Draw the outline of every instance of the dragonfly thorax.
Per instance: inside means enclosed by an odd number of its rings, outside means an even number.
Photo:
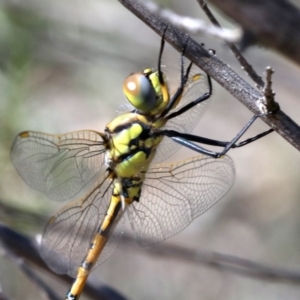
[[[106,163],[111,170],[115,173],[116,177],[121,178],[131,178],[135,177],[142,178],[148,169],[149,165],[155,154],[156,149],[162,138],[154,135],[153,132],[155,128],[152,117],[151,117],[132,112],[126,113],[118,117],[108,124],[105,131],[106,132],[109,145],[106,157]]]

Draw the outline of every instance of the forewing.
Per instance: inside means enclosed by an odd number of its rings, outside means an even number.
[[[184,91],[182,98],[176,108],[175,108],[170,112],[176,112],[181,108],[197,99],[209,91],[208,83],[206,74],[201,71],[197,66],[193,65],[190,74],[188,82],[185,86]],[[174,118],[169,120],[163,129],[174,130],[183,133],[190,133],[195,127],[208,106],[210,100],[208,99],[190,109],[178,116]],[[158,163],[164,160],[173,154],[179,149],[180,145],[174,142],[168,138],[164,138],[159,146],[155,157],[152,163]],[[177,87],[173,86],[171,95],[173,95],[179,86],[179,81]]]
[[[165,164],[152,166],[147,173],[139,202],[134,202],[128,209],[129,214],[132,226],[138,238],[138,242],[143,246],[159,242],[172,236],[183,229],[192,222],[192,220],[202,214],[226,194],[234,182],[235,175],[233,162],[228,156],[224,156],[218,159],[211,158],[206,156],[198,156],[190,159],[169,165]]]
[[[15,140],[12,147],[11,154],[12,160],[14,165],[25,182],[32,187],[43,192],[52,200],[62,201],[70,198],[76,194],[100,171],[104,164],[104,154],[106,150],[106,145],[104,139],[104,135],[94,131],[85,130],[68,133],[63,135],[53,135],[36,132],[24,132],[18,135]]]
[[[73,277],[76,276],[77,270],[86,256],[90,247],[92,241],[106,213],[112,193],[110,182],[103,177],[101,182],[85,197],[66,206],[60,212],[50,219],[44,232],[42,241],[41,254],[43,258],[52,270],[57,273],[66,273]],[[116,224],[114,231],[114,235],[111,235],[101,254],[93,268],[94,268],[109,258],[117,247],[119,239],[121,235],[123,227],[122,220]]]

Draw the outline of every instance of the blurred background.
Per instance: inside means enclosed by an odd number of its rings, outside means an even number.
[[[160,38],[120,4],[116,1],[102,0],[5,0],[1,0],[0,8],[0,206],[16,208],[24,213],[13,215],[0,208],[0,221],[20,232],[33,237],[42,233],[47,219],[61,207],[61,203],[52,202],[43,195],[27,186],[18,175],[10,160],[10,150],[13,139],[20,131],[31,130],[58,134],[81,129],[103,131],[106,124],[115,116],[126,101],[122,93],[122,83],[126,76],[147,67],[156,67]],[[276,134],[272,134],[243,148],[230,151],[236,167],[236,181],[229,193],[217,204],[183,231],[163,243],[181,245],[196,251],[215,252],[233,255],[285,270],[298,271],[300,264],[300,156],[297,150]],[[179,260],[153,255],[141,247],[121,242],[115,254],[105,263],[92,273],[91,281],[109,284],[129,299],[256,299],[300,299],[300,286],[287,282],[279,282],[248,277]],[[300,124],[300,103],[298,99],[300,92],[299,67],[272,51],[255,47],[247,50],[245,56],[260,75],[268,65],[274,68],[273,87],[282,110]],[[219,140],[231,140],[253,115],[215,82],[214,96],[209,108],[193,133]],[[0,290],[13,299],[44,299],[28,278],[19,271],[15,264],[0,256]],[[215,50],[221,59],[252,84],[222,41],[198,35],[196,40]],[[206,19],[196,1],[173,1],[158,2],[180,14]],[[253,136],[269,128],[259,119],[245,137]],[[46,278],[62,297],[69,287],[55,280]],[[173,161],[196,154],[188,150],[182,149],[173,156]],[[217,14],[222,25],[231,28],[236,26]],[[300,1],[294,1],[295,5],[300,6]]]

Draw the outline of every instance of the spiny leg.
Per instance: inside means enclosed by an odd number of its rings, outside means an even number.
[[[254,122],[258,118],[267,115],[262,113],[261,115],[254,115],[251,119],[233,139],[229,142],[219,141],[206,138],[199,136],[177,132],[172,130],[162,130],[160,133],[171,138],[176,142],[194,151],[216,158],[218,158],[226,154],[231,148],[235,148],[244,146],[265,136],[274,131],[273,129],[270,129],[253,137],[247,139],[239,143],[236,143]],[[214,146],[225,147],[221,152],[217,152],[206,149],[194,143],[195,142]]]
[[[162,118],[166,116],[175,105],[182,95],[184,90],[185,84],[187,83],[189,76],[193,64],[191,61],[189,64],[185,72],[184,69],[184,55],[186,47],[188,43],[189,38],[189,36],[185,45],[182,50],[181,56],[180,79],[180,84],[177,90],[172,97],[168,105],[158,118]]]
[[[212,82],[210,76],[207,74],[206,73],[209,90],[209,91],[204,94],[198,98],[191,102],[187,104],[181,108],[177,111],[172,113],[165,118],[169,120],[180,115],[184,113],[195,106],[206,100],[210,98],[212,94]]]
[[[160,48],[158,60],[158,64],[157,68],[159,76],[159,80],[160,84],[164,85],[163,72],[161,70],[162,55],[164,50],[165,43],[165,39],[164,39],[166,31],[167,31],[168,26],[167,24],[166,28],[165,28],[162,36]]]

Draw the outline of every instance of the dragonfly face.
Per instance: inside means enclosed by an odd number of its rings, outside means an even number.
[[[154,115],[158,114],[164,110],[170,100],[169,95],[168,87],[166,83],[164,74],[149,68],[140,73],[136,73],[130,76],[124,81],[123,88],[124,93],[129,102],[135,107],[137,111],[141,113],[150,115]]]
[[[234,168],[231,159],[225,156],[217,160],[208,156],[202,155],[172,164],[156,164],[174,153],[180,147],[169,138],[164,137],[163,130],[175,130],[188,134],[198,122],[207,101],[200,102],[201,86],[206,84],[198,70],[194,71],[190,63],[186,70],[182,70],[180,86],[173,92],[161,70],[146,69],[142,72],[131,75],[125,80],[123,87],[125,95],[134,108],[133,111],[120,115],[108,124],[103,133],[90,130],[85,130],[59,135],[53,135],[36,132],[24,132],[18,135],[14,142],[11,154],[14,165],[25,181],[32,187],[43,192],[53,200],[62,201],[72,198],[83,190],[89,183],[93,183],[88,192],[79,199],[66,206],[50,219],[44,233],[41,252],[44,259],[53,270],[59,273],[67,273],[76,279],[65,299],[78,299],[90,271],[108,258],[116,250],[119,235],[113,236],[113,232],[120,233],[122,229],[122,215],[127,211],[133,228],[141,245],[147,245],[161,241],[179,232],[220,199],[230,188],[234,180]],[[205,95],[204,100],[210,97]]]

